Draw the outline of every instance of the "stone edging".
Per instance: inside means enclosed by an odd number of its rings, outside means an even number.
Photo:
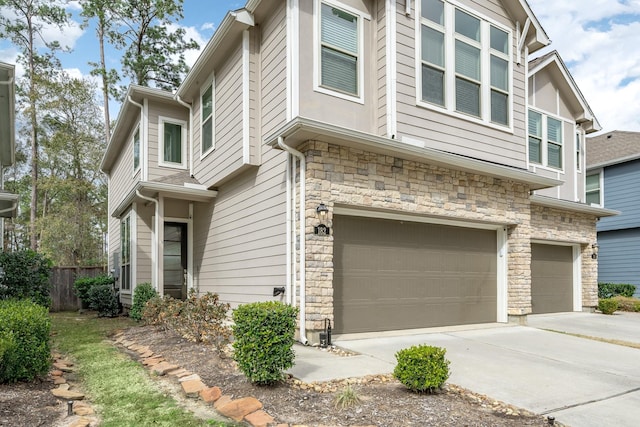
[[[254,427],[290,427],[295,426],[283,423],[277,423],[273,417],[263,410],[263,404],[254,397],[246,397],[234,399],[229,395],[225,395],[219,387],[206,385],[198,375],[168,361],[161,355],[155,353],[147,346],[138,345],[133,341],[125,339],[123,331],[113,336],[114,343],[137,354],[142,364],[148,368],[151,373],[160,376],[170,376],[175,378],[181,385],[183,393],[188,397],[198,397],[206,403],[211,404],[221,415],[239,422],[244,422]],[[377,427],[375,426],[351,426],[355,427]],[[296,424],[295,427],[305,427],[307,426]]]
[[[67,402],[72,402],[72,416],[67,415],[68,419],[64,419],[55,426],[76,427],[86,427],[99,424],[94,410],[88,402],[84,401],[84,394],[75,390],[71,390],[72,386],[65,377],[67,377],[75,371],[74,364],[57,353],[52,354],[53,361],[52,368],[49,375],[53,382],[58,387],[51,390],[51,392],[54,396]],[[65,412],[69,409],[65,408]]]

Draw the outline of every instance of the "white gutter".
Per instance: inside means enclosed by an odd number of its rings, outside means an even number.
[[[299,331],[301,344],[307,345],[306,330],[306,240],[306,211],[305,207],[306,203],[306,161],[304,155],[300,152],[286,145],[283,137],[278,137],[278,146],[292,155],[298,158],[300,162],[300,206],[299,210],[300,222],[300,324]],[[295,205],[292,207],[295,209]]]
[[[136,195],[142,199],[154,203],[155,207],[155,232],[153,233],[152,252],[152,285],[154,289],[158,290],[158,270],[157,266],[158,256],[158,243],[157,238],[158,234],[157,230],[158,230],[160,218],[159,217],[159,203],[157,199],[145,196],[141,193],[139,189],[136,189]]]
[[[189,173],[190,177],[194,177],[194,167],[193,162],[194,157],[193,142],[193,110],[191,105],[182,100],[182,99],[177,93],[174,98],[177,102],[185,107],[189,110]]]

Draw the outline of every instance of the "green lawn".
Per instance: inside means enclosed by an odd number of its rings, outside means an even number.
[[[52,348],[68,355],[75,361],[78,374],[87,397],[96,408],[104,427],[175,426],[185,427],[198,426],[230,426],[237,425],[214,420],[201,420],[179,407],[172,398],[161,393],[154,385],[149,373],[139,364],[120,352],[111,344],[105,340],[108,332],[134,325],[129,318],[107,319],[88,314],[80,315],[76,313],[53,313],[51,316],[53,337]]]

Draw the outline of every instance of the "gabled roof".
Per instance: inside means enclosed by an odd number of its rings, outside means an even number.
[[[625,162],[633,160],[640,159],[640,132],[620,131],[618,130],[587,138],[586,149],[586,154],[587,168],[591,169],[603,167]]]
[[[15,66],[0,62],[0,167],[10,166],[14,164],[15,160]]]
[[[537,73],[543,70],[549,70],[556,83],[561,91],[569,96],[570,105],[576,113],[576,122],[582,126],[586,133],[598,132],[602,129],[591,108],[576,83],[558,52],[554,50],[529,62],[529,75],[533,76]]]
[[[122,146],[126,143],[126,138],[134,123],[141,117],[140,112],[140,107],[136,104],[142,104],[145,99],[151,99],[166,102],[173,102],[179,108],[183,108],[174,98],[173,94],[164,90],[136,85],[130,85],[127,92],[123,103],[121,107],[107,147],[101,163],[100,170],[108,174],[120,154]]]

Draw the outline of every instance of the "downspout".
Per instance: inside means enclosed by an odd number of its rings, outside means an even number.
[[[157,239],[159,223],[159,207],[158,200],[150,197],[145,196],[141,193],[139,189],[136,189],[136,195],[140,198],[147,201],[154,203],[155,207],[155,226],[154,239],[152,249],[153,250],[152,257],[152,266],[155,266],[152,269],[152,285],[154,289],[158,290],[158,271],[157,267],[158,249]]]
[[[278,144],[279,147],[299,159],[300,163],[300,207],[299,211],[300,233],[300,328],[299,326],[300,342],[307,346],[306,331],[306,241],[306,187],[305,183],[306,179],[306,161],[304,155],[300,152],[285,144],[283,137],[278,137]]]
[[[181,97],[176,93],[175,98],[177,102],[185,107],[189,110],[189,173],[190,177],[194,177],[193,157],[194,159],[193,140],[193,113],[192,106],[181,99]]]
[[[17,209],[18,205],[17,201],[16,203],[15,201],[12,206],[13,207],[7,208],[0,210],[0,214],[1,214],[13,211],[13,210]]]
[[[292,249],[292,229],[291,196],[292,188],[291,190],[292,163],[293,163],[291,154],[287,152],[286,179],[285,177],[286,183],[286,303],[293,306],[292,289],[292,265],[291,261]]]

